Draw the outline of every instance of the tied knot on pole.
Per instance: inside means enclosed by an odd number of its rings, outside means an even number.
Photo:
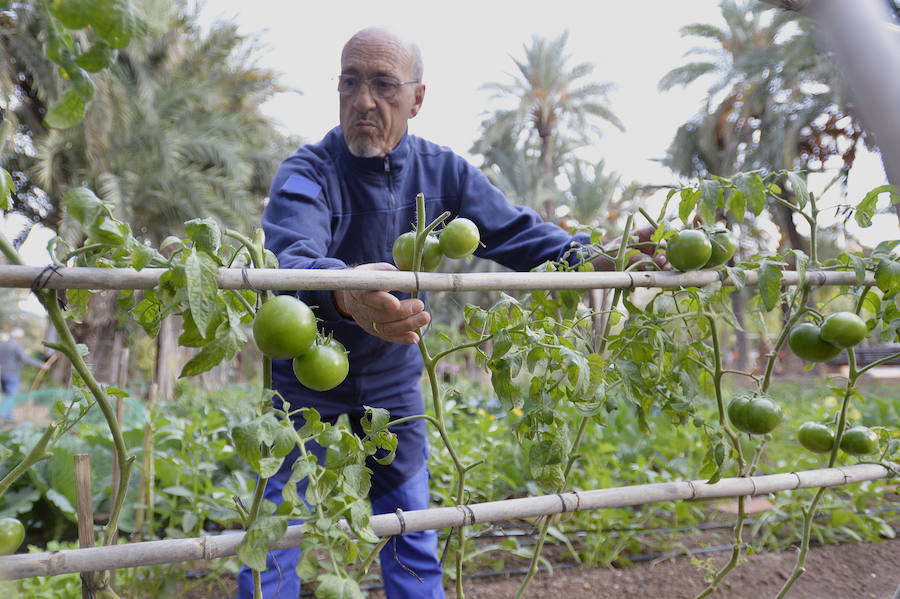
[[[249,277],[249,264],[246,263],[242,265],[241,271],[241,275],[245,288],[246,288],[252,291],[256,294],[256,308],[259,309],[259,297],[261,292],[250,282]]]
[[[46,266],[45,266],[32,282],[30,289],[35,294],[45,289],[52,276],[55,275],[62,277],[63,276],[56,265],[51,264]],[[57,293],[57,301],[61,309],[65,310],[67,306],[63,298]]]

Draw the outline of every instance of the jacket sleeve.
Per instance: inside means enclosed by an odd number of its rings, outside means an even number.
[[[332,211],[322,187],[311,172],[302,173],[283,167],[273,181],[268,201],[262,216],[262,223],[266,238],[266,247],[277,256],[280,268],[305,269],[342,269],[348,267],[342,260],[328,257],[328,249],[332,239],[331,219]],[[331,290],[298,291],[297,296],[308,305],[317,307],[317,316],[326,321],[336,321],[345,319],[335,308]]]
[[[459,215],[470,219],[479,227],[482,245],[475,253],[479,257],[493,260],[513,270],[522,271],[530,270],[547,261],[555,261],[566,258],[573,265],[580,260],[578,249],[591,243],[587,233],[570,234],[557,225],[546,222],[532,209],[509,202],[500,190],[493,185],[481,171],[466,163],[461,166]]]

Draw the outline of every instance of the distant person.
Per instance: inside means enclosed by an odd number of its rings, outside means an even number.
[[[12,420],[14,406],[17,398],[20,381],[20,371],[22,364],[28,364],[40,368],[44,363],[28,356],[22,343],[24,339],[24,331],[20,328],[15,328],[8,334],[0,335],[0,386],[2,386],[2,405],[0,405],[0,419],[7,420]]]

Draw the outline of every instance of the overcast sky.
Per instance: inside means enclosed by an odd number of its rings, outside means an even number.
[[[671,181],[671,175],[651,159],[662,157],[678,126],[697,112],[705,96],[705,86],[659,94],[655,88],[661,76],[684,61],[684,53],[698,42],[680,37],[679,28],[693,22],[721,23],[717,1],[701,0],[632,2],[616,1],[489,2],[465,0],[441,3],[403,1],[378,3],[351,1],[320,3],[311,11],[306,3],[291,4],[282,0],[207,0],[201,13],[204,24],[219,19],[235,20],[244,34],[259,35],[264,50],[259,63],[281,73],[285,84],[303,93],[282,94],[265,106],[265,111],[279,120],[287,130],[314,142],[338,122],[338,98],[334,89],[341,47],[353,33],[369,25],[392,26],[419,43],[424,56],[426,95],[422,110],[410,123],[410,131],[467,155],[486,111],[497,107],[482,86],[488,82],[509,82],[516,69],[513,58],[524,59],[524,45],[530,45],[534,34],[551,40],[568,30],[569,67],[588,61],[596,66],[591,79],[617,85],[609,100],[610,109],[626,124],[624,134],[609,125],[599,149],[610,168],[622,172],[627,180],[638,178]]]

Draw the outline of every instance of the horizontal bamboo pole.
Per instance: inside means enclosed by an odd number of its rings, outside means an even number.
[[[676,288],[706,285],[727,278],[719,271],[708,270],[683,273],[650,271],[630,272],[511,272],[489,273],[418,273],[402,271],[335,270],[319,269],[235,269],[221,268],[217,280],[218,286],[223,289],[253,288],[263,290],[343,290],[348,289],[414,291],[532,290],[630,288],[641,287]],[[60,289],[153,289],[166,269],[148,268],[139,271],[127,268],[66,267],[51,271],[43,267],[0,265],[0,287],[15,288],[30,288],[37,283],[41,287]],[[812,286],[857,284],[856,274],[851,271],[808,271],[805,279]],[[796,285],[800,279],[800,273],[793,271],[784,271],[782,285]],[[756,271],[746,271],[746,285],[755,285],[759,279]],[[867,273],[865,283],[874,284],[873,274]]]
[[[727,478],[711,485],[703,481],[659,483],[531,497],[451,507],[429,509],[372,516],[371,522],[375,535],[382,536],[484,523],[506,521],[569,512],[638,505],[664,501],[695,500],[757,495],[804,488],[831,487],[887,478],[892,474],[887,468],[878,464],[858,464],[853,466],[748,477]],[[70,573],[120,569],[130,567],[213,559],[235,555],[237,547],[244,537],[243,531],[219,535],[195,538],[140,542],[101,547],[30,554],[18,554],[0,558],[0,579],[14,579]],[[301,525],[289,526],[285,535],[271,544],[272,550],[298,546],[302,536]]]

